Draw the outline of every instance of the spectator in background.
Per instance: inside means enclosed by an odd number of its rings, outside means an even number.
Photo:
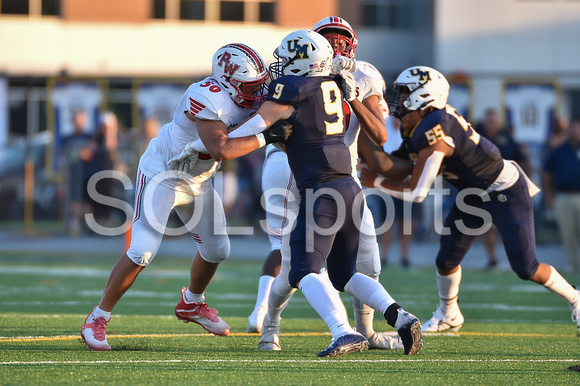
[[[573,271],[578,271],[580,267],[580,141],[580,119],[575,119],[565,132],[565,142],[548,153],[545,163],[542,178],[544,196],[547,206],[555,212],[559,230],[569,265]]]
[[[107,111],[103,113],[99,116],[98,129],[95,135],[85,146],[83,150],[85,163],[85,170],[83,178],[84,194],[84,200],[87,204],[87,208],[88,212],[93,213],[97,223],[104,226],[111,225],[113,208],[94,199],[94,195],[90,195],[89,181],[93,175],[102,171],[115,170],[126,171],[126,169],[120,155],[118,147],[119,136],[118,135],[118,122],[115,114]],[[117,180],[112,178],[102,178],[97,181],[95,188],[98,193],[104,196],[111,197],[115,197],[120,193],[116,191]]]
[[[554,119],[552,123],[550,136],[546,142],[545,147],[545,151],[550,151],[564,144],[566,140],[566,131],[570,123],[567,117],[561,116]]]
[[[530,175],[532,170],[528,155],[525,147],[517,143],[514,139],[511,132],[507,128],[502,127],[499,116],[496,110],[492,108],[487,108],[484,118],[476,130],[480,134],[488,139],[499,149],[500,153],[503,158],[517,162],[526,174]],[[492,269],[498,265],[498,260],[496,252],[497,239],[498,235],[497,228],[493,225],[489,231],[482,235],[483,243],[488,255],[488,263],[487,268]]]
[[[81,232],[81,221],[86,209],[86,204],[84,200],[85,194],[85,179],[86,163],[91,155],[87,151],[86,145],[90,142],[91,138],[88,132],[88,116],[86,110],[78,110],[73,113],[72,123],[73,129],[72,134],[63,140],[63,157],[66,168],[66,176],[68,211],[67,218],[69,235],[75,237]]]

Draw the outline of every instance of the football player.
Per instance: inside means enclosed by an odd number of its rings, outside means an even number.
[[[538,261],[536,257],[532,196],[539,191],[517,164],[502,158],[497,147],[476,132],[473,128],[452,106],[448,105],[449,83],[439,71],[425,66],[416,66],[404,70],[398,77],[393,86],[393,96],[388,101],[394,116],[400,119],[403,141],[398,153],[415,163],[409,171],[410,178],[404,180],[388,179],[363,169],[360,175],[364,185],[381,189],[394,196],[409,201],[423,201],[439,172],[459,191],[458,198],[444,222],[444,231],[440,240],[440,248],[436,258],[438,291],[441,303],[430,320],[423,325],[423,331],[458,331],[464,325],[464,318],[458,306],[458,297],[462,271],[460,263],[479,235],[488,230],[493,222],[501,235],[510,265],[519,278],[536,282],[564,299],[573,311],[572,317],[580,327],[580,293],[559,274],[554,267]],[[392,157],[385,156],[385,162],[392,162]]]
[[[106,329],[112,310],[124,293],[131,287],[138,275],[155,257],[165,231],[182,231],[165,229],[170,212],[174,209],[185,224],[185,231],[190,232],[198,250],[192,261],[189,286],[183,288],[175,313],[178,319],[199,324],[207,331],[216,335],[229,335],[230,328],[205,301],[204,292],[214,275],[219,263],[228,257],[230,249],[229,239],[225,231],[226,222],[220,198],[212,186],[212,178],[221,160],[238,157],[262,146],[270,139],[270,135],[244,136],[243,132],[237,133],[244,138],[228,139],[227,131],[246,120],[264,101],[269,74],[260,55],[254,49],[242,44],[229,44],[218,49],[213,57],[212,76],[189,86],[177,106],[172,121],[164,126],[157,137],[152,140],[140,160],[137,178],[131,245],[111,271],[99,304],[88,316],[81,330],[81,336],[89,349],[102,351],[111,349],[106,336]],[[193,146],[199,141],[206,145],[203,152],[198,152]]]
[[[277,277],[286,281],[285,287],[299,288],[330,329],[333,339],[329,347],[317,356],[338,356],[367,349],[368,340],[349,326],[348,319],[336,290],[345,291],[381,312],[389,324],[398,330],[406,354],[415,354],[423,347],[419,320],[398,305],[378,281],[357,272],[355,268],[359,243],[364,196],[361,187],[352,177],[352,155],[345,141],[345,131],[349,117],[345,112],[339,81],[349,103],[367,133],[373,138],[381,138],[381,134],[386,132],[384,122],[365,107],[356,97],[355,81],[351,74],[341,70],[342,78],[330,75],[334,52],[328,41],[316,31],[299,30],[286,36],[274,53],[276,60],[270,67],[271,82],[267,99],[256,114],[268,122],[284,119],[293,125],[293,133],[285,143],[288,160],[300,196],[298,214],[289,238],[290,269]],[[319,275],[325,263],[334,289]],[[268,335],[274,321],[264,321],[262,338]],[[266,342],[262,339],[260,345],[270,343],[275,347],[278,342]]]
[[[266,197],[266,207],[268,231],[272,247],[270,254],[264,264],[258,287],[258,298],[254,310],[248,319],[247,332],[261,332],[264,318],[268,311],[268,329],[263,333],[259,346],[263,350],[279,350],[279,326],[280,314],[295,290],[287,284],[287,280],[279,279],[273,281],[280,271],[280,262],[282,258],[289,260],[291,255],[287,245],[288,239],[283,237],[283,229],[289,226],[289,213],[295,217],[298,204],[297,199],[298,191],[290,173],[285,154],[272,145],[268,147],[262,177],[262,184]],[[388,117],[388,108],[383,98],[384,81],[381,74],[371,65],[365,62],[354,60],[355,50],[358,43],[355,32],[346,20],[335,16],[322,19],[312,28],[330,42],[334,52],[333,71],[344,69],[353,71],[357,89],[357,98],[376,116],[383,121]],[[357,271],[378,280],[380,269],[380,256],[372,216],[365,203],[363,218],[363,229],[361,233],[357,261]],[[353,297],[356,330],[364,335],[369,341],[369,348],[382,349],[402,349],[403,345],[398,338],[374,331],[373,326],[374,310]],[[385,131],[377,132],[373,143],[367,135],[363,133],[359,142],[360,125],[356,115],[350,114],[345,139],[351,154],[353,177],[357,182],[356,167],[359,153],[363,152],[367,157],[372,156],[371,152],[386,141]],[[267,194],[270,189],[279,194]],[[282,239],[287,242],[282,249]],[[270,309],[267,308],[270,297]],[[280,248],[284,252],[281,257]]]

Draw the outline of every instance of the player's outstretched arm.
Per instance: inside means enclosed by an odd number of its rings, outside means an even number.
[[[266,101],[257,111],[254,115],[237,128],[228,135],[224,123],[217,121],[207,121],[197,120],[201,144],[214,159],[219,160],[236,158],[242,156],[271,142],[272,136],[266,137],[262,133],[276,122],[283,119],[289,118],[295,109],[290,105],[285,105],[269,101]],[[197,150],[202,148],[196,144],[196,145]]]
[[[382,146],[379,146],[372,142],[364,131],[359,132],[358,145],[358,151],[363,163],[367,165],[369,170],[378,175],[382,175],[392,180],[396,180],[401,181],[408,177],[413,171],[413,162],[389,155],[384,150]]]
[[[364,167],[361,171],[361,181],[364,186],[374,187],[382,190],[397,198],[407,201],[418,202],[422,202],[426,197],[438,173],[444,157],[449,156],[453,153],[453,149],[443,141],[438,141],[437,143],[420,151],[412,172],[411,178],[403,181],[393,181],[377,175]]]

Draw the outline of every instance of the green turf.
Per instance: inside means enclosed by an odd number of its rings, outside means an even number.
[[[568,307],[563,301],[539,286],[519,280],[512,272],[490,272],[464,269],[460,303],[467,322],[459,333],[424,335],[424,351],[415,356],[405,356],[399,351],[367,351],[332,359],[319,359],[315,355],[329,344],[330,337],[325,326],[300,293],[296,294],[283,315],[281,341],[283,350],[279,352],[263,352],[256,347],[260,336],[245,334],[246,319],[253,307],[261,263],[254,260],[229,260],[221,264],[207,294],[207,300],[233,328],[229,337],[218,337],[205,334],[199,326],[180,322],[172,315],[181,287],[187,284],[189,260],[160,256],[142,273],[135,284],[117,306],[108,330],[112,352],[92,352],[86,349],[79,336],[80,328],[86,316],[98,301],[109,272],[118,257],[93,254],[78,256],[18,252],[0,255],[0,384],[174,384],[410,384],[580,384],[580,374],[567,369],[570,365],[580,364],[580,341]],[[434,269],[388,267],[381,276],[381,281],[398,302],[424,321],[430,317],[438,302]],[[394,331],[377,315],[374,323],[377,330]],[[580,275],[565,274],[572,283],[580,283]],[[343,296],[351,317],[352,313],[347,296]]]

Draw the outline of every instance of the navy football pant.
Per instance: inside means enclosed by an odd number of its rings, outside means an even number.
[[[289,283],[296,288],[302,278],[311,273],[319,273],[326,262],[330,279],[336,289],[341,291],[356,271],[356,262],[362,213],[363,209],[362,202],[363,195],[360,187],[351,177],[320,183],[301,192],[300,205],[295,227],[290,236],[291,258],[291,268],[289,274]],[[325,194],[315,201],[308,197],[324,188],[329,189],[339,195],[338,202],[342,201],[342,205],[337,205],[337,201],[332,196]],[[316,231],[316,227],[325,230],[331,228],[331,232]],[[353,216],[353,208],[358,215]]]
[[[535,274],[539,265],[535,250],[535,236],[533,212],[533,206],[524,177],[520,176],[515,185],[503,191],[489,193],[490,201],[485,202],[479,197],[475,195],[466,196],[464,201],[466,205],[487,211],[491,216],[493,222],[501,236],[511,268],[521,279],[528,280]],[[466,212],[459,209],[456,201],[444,222],[444,229],[449,228],[452,233],[441,236],[440,247],[436,260],[436,265],[439,269],[446,270],[457,267],[474,243],[478,236],[468,235],[458,229],[457,221],[461,221],[468,229],[477,229],[483,225],[483,218]]]

